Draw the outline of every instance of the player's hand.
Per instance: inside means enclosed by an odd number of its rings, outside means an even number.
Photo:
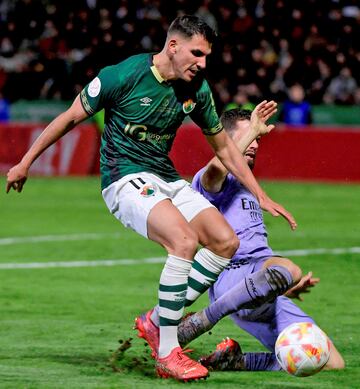
[[[254,132],[255,130],[256,137],[265,135],[269,133],[275,126],[271,124],[270,126],[266,124],[267,120],[276,113],[277,109],[277,102],[264,100],[256,106],[251,115],[250,123],[252,128]]]
[[[22,190],[25,183],[27,179],[28,173],[28,168],[25,166],[20,162],[20,163],[11,168],[7,174],[7,178],[6,191],[8,194],[11,189],[11,188],[20,193]]]
[[[295,219],[292,214],[288,211],[281,205],[275,202],[268,197],[267,196],[264,198],[259,200],[261,208],[266,211],[270,213],[272,216],[276,217],[280,216],[280,215],[286,219],[289,224],[291,229],[294,230],[297,228],[297,224]]]
[[[287,297],[300,300],[300,301],[304,301],[301,295],[303,293],[309,293],[311,289],[312,288],[318,283],[320,282],[320,278],[313,278],[312,276],[312,272],[309,272],[308,274],[302,277],[298,284],[297,284],[292,288],[288,290],[285,294]]]

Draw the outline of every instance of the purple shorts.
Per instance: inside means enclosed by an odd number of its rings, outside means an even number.
[[[314,320],[306,314],[295,304],[289,298],[282,296],[278,296],[273,302],[265,303],[261,307],[254,309],[246,309],[240,310],[230,316],[235,323],[241,328],[258,339],[262,344],[272,352],[274,351],[275,343],[277,338],[281,331],[292,323],[301,322],[309,322],[314,323]],[[223,271],[216,282],[209,290],[209,295],[211,303],[218,299],[241,280],[247,276],[261,269],[264,263],[269,257],[263,257],[257,259],[249,260],[245,259],[234,263]]]

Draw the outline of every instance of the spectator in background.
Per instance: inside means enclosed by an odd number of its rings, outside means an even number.
[[[256,84],[261,96],[281,102],[286,98],[286,85],[301,84],[311,105],[327,102],[354,104],[358,99],[357,94],[349,99],[332,99],[331,94],[324,96],[330,83],[339,73],[340,69],[348,67],[354,76],[360,61],[360,13],[359,0],[317,2],[313,0],[303,0],[299,2],[265,0],[256,2],[240,0],[175,0],[171,2],[164,0],[101,0],[82,0],[70,2],[58,0],[1,0],[0,5],[0,67],[7,72],[7,85],[1,90],[9,100],[47,98],[72,99],[101,68],[143,51],[158,52],[170,20],[181,14],[196,14],[205,20],[218,31],[222,42],[213,47],[213,58],[209,61],[207,78],[214,87],[214,96],[218,109],[222,110],[236,93],[238,85]],[[22,86],[35,84],[29,92]],[[48,56],[43,50],[48,46],[51,52]],[[67,81],[64,91],[64,76]],[[135,28],[140,22],[141,28]]]
[[[2,93],[0,91],[0,121],[1,123],[5,123],[9,121],[10,117],[10,106],[9,101],[5,98],[4,97]]]
[[[337,104],[350,105],[355,103],[355,97],[358,86],[356,81],[352,75],[351,69],[349,67],[345,67],[341,69],[341,70],[339,75],[331,80],[330,84],[325,93],[324,98],[324,102],[328,104]]]
[[[252,111],[254,109],[256,105],[254,102],[260,100],[256,97],[250,94],[252,93],[256,93],[256,88],[254,84],[250,85],[242,85],[238,86],[237,91],[237,92],[234,96],[233,101],[225,106],[224,111],[227,111],[233,109],[240,108],[250,110]]]
[[[284,103],[280,112],[279,119],[282,122],[286,124],[298,126],[312,124],[311,105],[305,99],[305,95],[304,88],[299,84],[295,84],[289,88],[288,93],[288,99]]]

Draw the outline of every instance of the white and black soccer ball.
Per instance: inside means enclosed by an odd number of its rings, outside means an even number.
[[[275,346],[275,351],[276,357],[283,370],[294,376],[303,377],[312,375],[320,371],[328,361],[330,354],[330,342],[327,336],[319,327],[312,323],[306,322],[300,323],[293,323],[282,331],[278,337]]]

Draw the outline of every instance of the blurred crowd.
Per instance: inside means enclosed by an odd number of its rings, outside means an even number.
[[[213,54],[209,60],[207,71],[219,109],[233,103],[240,105],[253,104],[264,98],[273,98],[280,102],[285,101],[292,87],[296,84],[303,88],[304,98],[311,104],[331,103],[349,105],[360,103],[360,0],[258,0],[72,0],[0,0],[0,93],[8,100],[48,98],[70,100],[92,79],[103,66],[113,64],[139,52],[155,52],[161,49],[165,39],[164,31],[176,16],[184,13],[195,14],[203,18],[218,32],[219,38],[213,49]]]

